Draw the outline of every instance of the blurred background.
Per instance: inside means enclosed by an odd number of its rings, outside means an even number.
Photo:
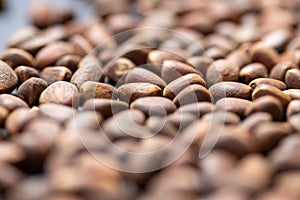
[[[31,8],[35,4],[49,4],[54,7],[60,9],[70,9],[75,11],[75,16],[82,20],[83,20],[91,16],[94,12],[92,6],[89,2],[89,0],[3,0],[3,7],[0,12],[0,51],[6,50],[7,41],[10,35],[23,26],[29,24],[30,20],[28,14]]]

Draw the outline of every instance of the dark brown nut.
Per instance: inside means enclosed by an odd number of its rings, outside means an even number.
[[[8,42],[8,46],[11,48],[14,48],[18,46],[22,43],[28,40],[37,35],[39,31],[36,27],[32,26],[26,26],[24,27],[23,27],[14,32],[9,38]]]
[[[18,82],[18,78],[16,74],[11,67],[10,67],[4,62],[0,60],[0,93],[6,93],[10,92],[17,86]]]
[[[179,92],[173,100],[174,103],[179,106],[197,102],[205,101],[210,102],[212,101],[212,97],[209,92],[204,86],[196,84],[188,86],[186,88]]]
[[[203,86],[206,87],[206,83],[204,79],[199,75],[198,74],[190,73],[176,79],[171,82],[165,87],[163,92],[163,96],[169,98],[169,99],[173,99],[179,92],[190,85],[194,84],[198,84]]]
[[[40,50],[38,52],[35,58],[35,66],[36,68],[41,69],[47,66],[55,65],[56,61],[63,56],[68,54],[72,54],[74,52],[74,48],[68,43],[64,42],[55,42],[51,43]]]
[[[159,73],[162,70],[163,64],[165,60],[172,60],[184,62],[184,57],[182,57],[177,54],[173,52],[161,50],[153,50],[149,52],[148,56],[148,60]]]
[[[109,41],[108,39],[110,38],[110,34],[105,26],[101,23],[95,23],[90,26],[84,31],[83,35],[90,43],[94,47],[95,47],[101,43],[101,42],[105,41]],[[110,45],[115,45],[115,44],[110,42],[109,46]]]
[[[259,98],[254,100],[252,104],[245,110],[245,115],[247,116],[253,113],[258,112],[266,112],[271,114],[274,120],[281,120],[283,116],[283,111],[284,113],[283,107],[280,101],[276,98],[272,96],[266,95],[268,96],[263,96]]]
[[[28,103],[29,106],[32,106],[38,102],[40,95],[48,86],[47,82],[42,79],[34,77],[31,78],[21,84],[17,91],[18,96],[23,100]]]
[[[108,84],[104,83],[95,82],[91,81],[88,81],[82,84],[79,91],[80,91],[81,98],[85,101],[92,98],[102,98],[111,99],[116,98],[117,94],[117,90],[112,86]]]
[[[266,122],[259,124],[253,131],[254,136],[256,137],[261,147],[261,150],[263,153],[268,152],[274,148],[281,140],[283,138],[288,135],[292,133],[293,129],[292,128],[288,123],[284,122]]]
[[[47,67],[43,69],[40,73],[40,78],[44,80],[50,85],[55,82],[60,81],[70,81],[72,74],[71,70],[65,67],[61,66],[50,66],[52,67]]]
[[[241,68],[250,63],[251,61],[250,55],[244,50],[239,50],[241,49],[234,51],[227,56],[226,59],[227,60],[233,63],[238,67]]]
[[[100,63],[96,57],[92,56],[88,56],[84,58],[83,59],[79,64],[79,68],[73,75],[70,82],[76,85],[78,89],[79,88],[80,88],[84,82],[89,81],[94,81],[98,82],[103,80],[104,76],[104,75],[101,63]]]
[[[296,114],[300,113],[300,100],[292,100],[288,106],[286,112],[287,118],[288,118],[293,115]]]
[[[59,81],[52,84],[45,89],[41,94],[39,100],[40,104],[49,103],[54,103],[77,107],[79,103],[79,95],[78,90],[75,85],[72,84],[64,81]]]
[[[9,113],[9,110],[2,106],[0,106],[0,127],[4,127],[3,126],[7,117]]]
[[[92,52],[93,48],[92,44],[86,39],[82,36],[78,34],[79,35],[73,35],[69,40],[70,44],[72,44],[74,48],[74,53],[80,56],[85,56],[91,52]]]
[[[31,67],[25,66],[20,66],[14,69],[14,70],[16,74],[18,77],[19,83],[22,83],[29,79],[29,78],[34,77],[39,77],[39,71]]]
[[[277,64],[279,60],[279,56],[277,52],[273,48],[262,43],[257,43],[251,47],[250,52],[252,58],[252,62],[258,62],[263,64],[270,70]]]
[[[292,38],[293,34],[291,30],[287,28],[278,28],[280,29],[276,29],[264,35],[261,39],[261,41],[267,45],[272,47],[278,51],[282,51],[286,45]]]
[[[114,6],[109,3],[105,1],[97,1],[95,5],[97,10],[97,12],[100,16],[105,17],[107,17],[114,14],[121,13],[125,13],[128,9],[128,0],[117,0],[115,1],[116,5]]]
[[[252,99],[254,100],[263,96],[270,95],[275,97],[279,100],[280,100],[285,109],[291,100],[290,96],[286,94],[279,89],[270,85],[262,84],[260,85],[258,85],[252,93]]]
[[[10,111],[12,111],[17,108],[22,107],[28,107],[27,103],[22,100],[19,98],[15,96],[8,94],[1,94],[0,97],[0,106],[3,106],[4,107]]]
[[[298,69],[291,69],[286,72],[285,81],[286,84],[288,89],[300,89],[300,70]]]
[[[236,114],[232,112],[219,111],[215,111],[215,112],[208,113],[202,117],[204,118],[200,119],[203,121],[201,122],[206,122],[211,125],[213,125],[213,123],[219,124],[223,124],[230,125],[239,124],[241,120],[240,121],[240,117]]]
[[[106,74],[112,81],[117,82],[121,79],[120,78],[124,76],[131,70],[136,66],[132,61],[126,58],[121,58],[123,57],[119,58],[111,65],[110,65],[107,67],[105,72]]]
[[[206,74],[207,84],[210,86],[216,83],[224,81],[237,81],[238,79],[239,73],[239,69],[236,65],[229,61],[225,60],[216,60],[218,61],[214,61],[209,67]]]
[[[207,15],[204,14],[204,13],[195,12],[189,12],[183,15],[179,22],[180,26],[187,28],[194,29],[201,32],[202,33],[207,33],[211,31],[212,29],[212,28],[211,24],[214,23],[214,19],[210,17],[205,20],[202,18]]]
[[[7,63],[7,64],[13,68],[14,68],[21,65],[32,66],[33,66],[33,59],[32,55],[25,51],[21,49],[11,48],[5,51],[0,55],[0,59]]]
[[[77,55],[67,55],[63,56],[59,59],[57,61],[55,65],[58,66],[64,66],[71,70],[73,72],[75,72],[76,71],[81,60],[81,57]]]
[[[292,100],[296,99],[300,99],[300,89],[287,89],[289,90],[284,90],[283,92],[291,97],[291,99],[294,99]]]
[[[242,121],[240,125],[245,128],[249,129],[250,131],[254,129],[256,127],[261,123],[267,122],[268,121],[272,121],[272,119],[273,119],[271,114],[264,112],[256,112],[249,116],[243,121]]]
[[[288,121],[294,129],[298,131],[299,133],[300,129],[300,123],[299,125],[300,114],[295,114],[291,116],[290,116],[288,120]]]
[[[211,64],[213,61],[210,59],[206,57],[200,56],[194,56],[196,57],[191,57],[187,59],[187,62],[192,64],[202,75],[203,73],[203,76],[206,76],[206,73],[208,68]]]
[[[162,89],[164,89],[166,86],[167,85],[165,81],[158,76],[152,72],[148,70],[141,68],[135,68],[132,70],[127,74],[125,82],[128,83],[135,83],[144,82],[153,84],[158,86]]]
[[[50,104],[43,104],[40,106],[38,111],[41,116],[50,118],[51,119],[55,120],[62,124],[65,124],[66,122],[77,114],[75,109],[65,105],[49,103]]]
[[[168,83],[172,82],[174,80],[183,76],[184,75],[192,73],[194,74],[198,74],[201,76],[203,75],[192,66],[178,61],[172,60],[165,60],[163,63],[161,71],[161,77]]]
[[[147,64],[147,57],[150,50],[149,48],[144,48],[143,46],[139,46],[137,45],[135,49],[135,50],[130,51],[124,54],[122,57],[126,58],[130,60],[137,66],[144,65],[146,62]]]
[[[227,97],[227,98],[220,99],[220,100],[216,102],[215,107],[216,110],[221,110],[225,111],[232,112],[240,116],[241,117],[245,117],[245,111],[248,107],[252,105],[252,102],[248,100],[236,98]]]
[[[166,98],[160,97],[145,97],[137,99],[133,102],[132,103],[130,107],[132,109],[136,109],[140,110],[149,116],[156,115],[163,115],[163,116],[173,112],[176,110],[176,107],[174,103],[170,100]]]
[[[248,84],[253,80],[259,78],[267,78],[268,76],[268,71],[266,67],[263,64],[259,63],[251,63],[242,68],[239,73],[240,78],[243,83]]]
[[[249,85],[253,90],[258,86],[263,84],[272,86],[281,90],[285,90],[286,88],[286,84],[283,82],[275,79],[269,78],[258,78],[256,79],[255,79],[249,83]]]
[[[143,125],[145,121],[145,117],[144,113],[139,110],[133,109],[129,110],[125,110],[118,113],[104,122],[102,126],[104,132],[109,139],[114,140],[123,138],[134,137],[138,138],[143,137],[151,136],[150,130],[146,127]]]
[[[161,96],[162,93],[161,88],[156,85],[148,83],[128,83],[123,85],[118,88],[118,95],[119,99],[128,103],[130,103],[137,99],[142,97],[153,96]]]
[[[84,103],[83,108],[84,111],[96,111],[100,113],[106,118],[116,114],[124,110],[128,109],[129,105],[126,102],[109,99],[89,99]]]
[[[180,107],[176,110],[176,112],[181,113],[190,113],[194,115],[198,118],[200,118],[204,115],[213,111],[214,107],[214,105],[212,103],[208,102],[197,102],[195,103],[184,105]]]
[[[31,109],[25,108],[19,108],[15,110],[10,114],[9,115],[5,123],[5,126],[9,133],[13,135],[16,134],[21,133],[22,131],[29,122],[37,116],[37,113],[30,110]]]
[[[290,61],[284,61],[279,63],[273,67],[270,73],[270,78],[276,79],[282,81],[286,80],[285,79],[286,72],[290,69],[299,69],[299,67],[294,63]]]
[[[219,99],[227,97],[231,97],[245,99],[250,99],[251,95],[251,87],[248,86],[244,84],[236,82],[220,82],[222,83],[217,83],[210,87],[209,90],[210,93],[213,97],[214,102],[217,102]]]

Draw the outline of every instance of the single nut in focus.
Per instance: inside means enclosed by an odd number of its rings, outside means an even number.
[[[300,89],[300,70],[298,69],[291,69],[287,71],[285,77],[285,82],[287,86],[288,89]]]
[[[162,65],[161,73],[161,77],[168,83],[172,82],[174,80],[183,76],[184,75],[192,73],[202,76],[202,74],[196,69],[192,66],[175,60],[165,60]]]
[[[179,106],[188,104],[192,103],[205,101],[210,102],[212,101],[212,97],[209,92],[204,86],[196,84],[188,86],[186,88],[179,92],[173,100],[174,103]]]
[[[267,78],[268,76],[268,71],[266,67],[263,64],[259,63],[252,63],[245,66],[240,70],[239,74],[240,78],[243,83],[248,84],[253,80],[259,78]]]
[[[26,102],[27,102],[29,106],[31,106],[37,103],[39,99],[41,93],[46,89],[48,85],[47,82],[42,79],[34,77],[32,77],[21,84],[17,91],[18,96]]]
[[[163,96],[169,98],[169,99],[173,99],[179,92],[190,85],[194,84],[198,84],[203,86],[206,87],[206,83],[204,79],[199,75],[198,74],[190,73],[176,79],[171,82],[164,88],[163,92]]]
[[[156,85],[148,83],[129,83],[121,85],[118,89],[118,95],[119,99],[128,103],[130,103],[137,99],[142,97],[153,96],[161,96],[162,92],[161,88]]]
[[[40,104],[49,103],[54,103],[66,105],[75,107],[78,106],[79,102],[79,95],[78,90],[75,85],[72,84],[64,81],[59,81],[52,84],[45,89],[41,94],[39,100]]]
[[[14,70],[16,74],[18,77],[19,83],[22,83],[29,79],[29,78],[34,77],[39,77],[39,71],[36,69],[31,67],[25,66],[20,66],[14,69]]]
[[[286,88],[286,84],[283,82],[275,79],[267,78],[259,78],[255,79],[249,83],[249,85],[253,90],[258,86],[264,84],[272,86],[277,88],[281,90],[285,90]]]
[[[225,60],[217,60],[210,65],[207,71],[206,76],[207,84],[210,86],[216,83],[224,81],[237,81],[239,76],[239,69],[236,65],[229,61]]]
[[[0,60],[0,93],[5,93],[10,92],[17,86],[18,82],[18,78],[16,74],[11,67],[10,67],[4,62]]]
[[[121,58],[123,57],[119,58],[112,64],[113,65],[108,66],[105,72],[105,73],[112,81],[117,82],[118,82],[121,77],[124,76],[131,70],[136,66],[132,61],[126,58]]]
[[[255,89],[252,94],[252,99],[254,100],[263,96],[270,95],[277,98],[279,100],[280,100],[285,109],[291,100],[290,96],[286,94],[279,89],[270,85],[262,84],[263,85],[258,85]]]
[[[221,83],[217,83],[210,87],[209,90],[210,93],[213,97],[214,102],[217,102],[219,99],[227,97],[232,97],[244,99],[250,99],[251,95],[251,88],[248,86],[244,84],[236,82],[219,82]]]
[[[50,85],[55,82],[60,81],[70,81],[72,74],[71,70],[65,67],[61,66],[50,66],[52,67],[47,67],[43,69],[40,73],[40,78],[44,80]]]
[[[176,109],[176,107],[174,103],[170,100],[166,98],[160,97],[143,97],[133,101],[130,107],[132,109],[137,109],[143,111],[146,115],[150,116],[155,115],[166,115],[175,111]]]
[[[85,101],[92,98],[104,98],[109,99],[116,98],[117,94],[117,90],[112,86],[108,84],[91,81],[86,81],[88,82],[83,83],[80,88],[80,94],[83,101]]]
[[[154,73],[148,70],[141,68],[135,68],[129,72],[126,77],[125,82],[128,83],[137,83],[144,82],[153,84],[158,86],[162,89],[163,89],[167,86],[166,82]]]

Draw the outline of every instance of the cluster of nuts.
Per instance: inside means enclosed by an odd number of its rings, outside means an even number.
[[[57,10],[48,5],[37,5],[30,10],[31,24],[18,30],[8,40],[8,47],[0,56],[0,199],[17,200],[130,200],[134,199],[143,200],[192,200],[196,199],[215,200],[269,200],[282,199],[295,200],[300,199],[300,25],[298,12],[300,5],[299,0],[209,0],[112,0],[91,0],[98,16],[87,21],[80,21],[71,10]],[[122,51],[125,43],[132,48],[128,51]],[[124,52],[116,58],[117,52]]]

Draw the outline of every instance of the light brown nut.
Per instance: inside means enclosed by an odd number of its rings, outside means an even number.
[[[153,66],[156,71],[161,72],[163,64],[165,60],[171,60],[180,61],[184,62],[184,58],[178,55],[177,53],[169,51],[159,50],[153,50],[149,52],[148,56],[148,60]]]
[[[242,121],[240,125],[245,128],[249,129],[251,131],[261,123],[263,123],[267,121],[271,121],[273,120],[272,115],[266,112],[257,112],[252,114]]]
[[[174,60],[165,60],[163,63],[161,71],[161,77],[168,83],[172,82],[174,80],[183,76],[184,75],[192,73],[195,74],[202,76],[202,74],[196,70],[193,66]]]
[[[80,56],[85,56],[91,52],[92,52],[93,48],[92,44],[85,38],[81,35],[77,34],[79,35],[74,35],[69,39],[70,45],[71,43],[74,48],[74,53]]]
[[[40,73],[40,78],[44,80],[50,85],[55,82],[60,81],[70,81],[72,74],[71,70],[65,67],[61,66],[50,66],[52,67],[47,67],[43,69]]]
[[[251,88],[248,86],[244,84],[236,82],[220,82],[222,83],[217,83],[210,87],[209,90],[210,93],[213,97],[214,102],[217,102],[219,99],[227,97],[231,97],[245,99],[250,99],[251,95]]]
[[[249,83],[249,85],[253,90],[258,86],[264,84],[272,86],[277,88],[281,90],[285,90],[286,88],[286,84],[283,82],[275,79],[269,78],[259,78],[255,79]]]
[[[187,59],[187,62],[192,64],[202,75],[203,73],[203,76],[206,76],[206,73],[208,68],[211,64],[213,61],[210,59],[206,57],[202,56],[194,56],[196,57],[191,57]]]
[[[166,86],[166,82],[158,76],[152,72],[148,70],[141,68],[135,68],[132,70],[127,74],[125,82],[128,83],[135,83],[144,82],[153,84],[158,86],[162,89],[164,89]]]
[[[267,78],[268,76],[268,71],[266,67],[263,64],[259,63],[252,63],[245,66],[240,70],[239,75],[242,82],[246,84],[250,83],[253,80],[259,78]]]
[[[290,69],[299,69],[299,67],[294,63],[290,61],[285,61],[281,62],[275,65],[272,69],[270,73],[270,78],[276,79],[282,81],[286,80],[285,79],[286,72]]]
[[[287,86],[288,89],[300,89],[300,70],[298,69],[291,69],[287,71],[285,77],[285,82]]]
[[[209,66],[209,67],[206,74],[207,84],[210,86],[216,83],[224,81],[237,81],[239,76],[239,68],[233,63],[229,61],[225,60],[218,60],[214,62]]]
[[[292,100],[296,99],[300,99],[300,89],[287,89],[289,90],[284,90],[283,92],[291,97],[291,99],[294,99]]]
[[[210,102],[212,101],[212,97],[209,92],[204,86],[196,84],[188,86],[186,88],[179,92],[173,100],[173,101],[176,105],[180,106],[192,103],[204,101]]]
[[[263,85],[258,85],[255,89],[252,94],[252,99],[254,100],[258,98],[263,96],[270,95],[276,98],[281,101],[282,104],[285,109],[291,100],[290,96],[289,96],[277,88],[270,85],[262,84]]]
[[[226,60],[227,60],[233,63],[240,68],[241,68],[250,63],[251,62],[251,58],[249,54],[245,50],[239,49],[235,51],[234,51],[228,55],[227,54]]]
[[[161,96],[162,90],[161,92],[161,88],[156,85],[148,83],[128,83],[121,85],[118,89],[118,95],[119,99],[128,103],[130,103],[137,99],[142,97],[153,96]]]
[[[286,112],[286,114],[287,118],[288,118],[293,115],[299,113],[300,113],[300,100],[292,100],[288,106]]]
[[[41,116],[49,118],[59,122],[59,123],[64,124],[70,119],[76,115],[77,113],[75,109],[68,106],[63,105],[59,104],[47,103],[49,104],[43,104],[39,106],[39,110],[38,111]]]
[[[251,47],[250,52],[252,58],[252,62],[258,62],[263,64],[270,70],[277,64],[279,60],[279,56],[278,54],[273,48],[261,43],[257,43]]]
[[[81,85],[80,89],[79,89],[82,100],[85,101],[92,98],[101,98],[112,99],[117,97],[117,91],[114,87],[110,85],[105,83],[101,83],[92,81],[87,81]]]
[[[8,41],[8,45],[10,48],[14,48],[21,44],[22,43],[30,39],[38,34],[39,30],[35,27],[31,25],[20,28],[16,31],[9,37]]]
[[[120,57],[122,58],[118,58],[113,64],[108,66],[105,71],[105,73],[112,81],[117,82],[118,82],[120,78],[124,76],[131,70],[136,66],[132,61],[126,58]]]
[[[6,108],[2,106],[0,106],[0,127],[4,127],[3,126],[9,113],[9,110]]]
[[[1,94],[0,97],[0,106],[3,106],[4,107],[10,111],[12,111],[16,109],[16,108],[23,107],[28,107],[27,103],[25,102],[21,99],[13,95],[9,94]]]
[[[17,86],[18,82],[18,78],[16,74],[11,67],[10,67],[4,62],[0,60],[0,93],[5,93],[10,92]]]
[[[39,71],[34,68],[26,66],[20,66],[14,69],[14,70],[16,74],[18,77],[19,83],[23,83],[24,82],[30,78],[33,77],[39,77]]]
[[[21,84],[17,91],[18,96],[26,102],[27,102],[29,106],[33,106],[34,104],[38,103],[39,98],[41,93],[46,89],[48,85],[47,82],[42,79],[34,77],[32,77]]]
[[[72,84],[64,81],[59,81],[52,84],[45,89],[41,94],[39,100],[40,104],[49,103],[54,103],[77,107],[79,103],[79,95],[78,90],[75,85]]]
[[[163,96],[169,98],[169,99],[173,99],[178,93],[188,86],[194,84],[198,84],[203,86],[206,87],[206,83],[203,78],[199,75],[198,74],[190,73],[176,79],[171,82],[165,87],[163,92]]]
[[[177,109],[176,112],[183,113],[190,113],[194,115],[198,118],[200,118],[206,114],[212,112],[214,108],[214,105],[212,103],[208,102],[195,102],[197,103],[193,103],[185,105],[182,106]]]

